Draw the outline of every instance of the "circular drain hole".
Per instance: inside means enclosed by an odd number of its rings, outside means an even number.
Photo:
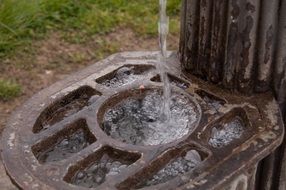
[[[161,111],[163,103],[162,90],[158,89],[145,89],[144,91],[140,90],[134,90],[122,93],[113,97],[107,101],[102,110],[100,111],[99,122],[105,133],[113,138],[128,144],[139,145],[159,145],[173,142],[192,132],[197,126],[201,117],[201,111],[199,106],[193,98],[184,92],[177,89],[173,90],[170,100],[171,118],[162,117]]]

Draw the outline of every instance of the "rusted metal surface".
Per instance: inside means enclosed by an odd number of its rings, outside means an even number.
[[[199,27],[199,32],[198,39],[199,43],[198,48],[198,52],[199,56],[197,62],[199,63],[197,68],[199,75],[203,76],[207,74],[208,72],[209,65],[208,61],[210,57],[210,53],[211,39],[212,24],[211,26],[212,17],[213,1],[204,0],[200,0],[200,4]]]
[[[180,59],[184,68],[192,73],[210,81],[217,83],[221,83],[227,88],[249,93],[256,92],[265,92],[271,88],[272,74],[274,69],[279,76],[275,76],[276,84],[277,88],[282,89],[279,85],[282,77],[283,67],[285,60],[283,63],[285,40],[285,27],[285,10],[284,6],[285,1],[276,0],[272,1],[262,0],[247,0],[237,1],[233,0],[203,1],[190,0],[188,1],[183,1],[182,16],[182,27],[180,45]],[[202,71],[206,64],[208,66]],[[274,52],[275,48],[278,51]]]
[[[277,47],[275,57],[276,62],[275,63],[275,69],[273,77],[274,81],[274,87],[279,104],[283,114],[285,123],[286,123],[286,54],[285,50],[286,44],[286,11],[285,13],[286,7],[286,1],[282,0],[280,4],[280,10],[279,27],[277,41]],[[281,189],[285,189],[286,187],[286,137],[284,137],[284,141],[282,146],[278,149],[277,153],[278,157],[278,163],[279,161],[278,167],[279,181],[277,185]]]
[[[226,20],[227,14],[227,8],[228,2],[224,0],[218,0],[213,2],[214,4],[212,16],[212,27],[211,31],[212,35],[211,38],[210,63],[208,75],[208,80],[211,80],[212,82],[217,83],[222,80],[223,64],[225,60],[224,54],[225,52],[226,39],[226,35],[225,35],[227,19]]]
[[[249,92],[253,87],[253,83],[252,78],[254,70],[254,59],[255,55],[256,35],[258,24],[258,18],[260,5],[260,1],[254,0],[246,0],[238,1],[232,0],[229,1],[228,18],[227,41],[225,66],[224,69],[223,82],[225,86],[233,88],[238,89],[243,92]]]
[[[233,91],[238,91],[247,94],[262,93],[271,90],[275,93],[276,98],[279,103],[285,122],[286,120],[286,50],[286,0],[245,0],[239,1],[233,0],[217,1],[213,0],[213,6],[212,10],[213,20],[207,20],[212,27],[211,30],[213,40],[207,46],[213,47],[209,50],[211,55],[207,63],[198,61],[202,55],[199,53],[189,53],[197,51],[194,47],[200,47],[198,42],[204,39],[201,35],[193,36],[187,35],[191,33],[188,29],[201,28],[199,24],[194,25],[190,28],[188,20],[190,16],[194,12],[201,12],[202,8],[196,5],[194,0],[184,1],[186,7],[191,7],[194,3],[197,10],[192,10],[189,14],[185,8],[182,20],[182,29],[181,33],[184,37],[180,44],[180,59],[185,70],[199,76],[203,79],[213,82]],[[286,185],[285,164],[286,138],[283,145],[272,155],[263,161],[261,170],[260,189],[279,189],[284,190]],[[200,70],[194,65],[209,65],[206,72],[200,75]],[[191,23],[196,23],[205,18],[200,16]],[[192,45],[193,49],[185,50],[190,47],[187,45]]]
[[[255,182],[256,172],[256,167],[253,168],[251,168],[235,178],[233,180],[230,184],[222,187],[221,189],[226,190],[255,190],[255,183],[252,182]]]
[[[117,175],[108,177],[97,189],[136,189],[140,188],[147,189],[191,189],[202,190],[211,189],[215,190],[228,189],[252,189],[257,163],[265,157],[281,143],[284,132],[282,120],[278,107],[271,93],[267,93],[253,97],[245,96],[239,93],[232,93],[209,84],[191,75],[182,75],[176,56],[172,56],[168,63],[168,72],[175,91],[188,95],[190,99],[197,107],[200,119],[194,131],[190,132],[186,135],[167,144],[147,146],[127,144],[112,138],[102,131],[102,116],[108,108],[112,107],[126,98],[144,94],[147,90],[158,89],[162,87],[158,74],[153,68],[156,63],[157,52],[135,52],[117,54],[110,57],[73,75],[38,93],[14,113],[5,129],[1,143],[2,147],[1,153],[5,167],[12,180],[22,189],[87,189],[76,185],[73,180],[78,172],[106,157],[119,160],[129,165]],[[173,178],[166,182],[151,186],[140,185],[153,176],[168,164],[182,156],[189,150],[195,150],[199,153],[202,160],[193,170]],[[71,136],[82,130],[86,140],[81,149],[76,149],[60,158],[49,159],[42,155],[66,136]],[[224,144],[211,144],[215,130],[220,130],[235,119],[239,119],[243,127],[241,135]],[[115,88],[103,82],[114,78],[114,73],[124,66],[133,68],[137,74],[144,74],[132,82]]]
[[[257,56],[258,60],[257,59],[258,65],[258,73],[257,78],[256,91],[260,92],[264,92],[270,89],[271,81],[271,76],[273,72],[274,52],[276,43],[277,36],[275,35],[277,32],[278,16],[279,0],[275,0],[273,1],[261,1],[261,9],[260,18],[261,20],[258,33],[259,36],[258,41],[258,52]]]
[[[199,9],[200,3],[199,5],[199,0],[193,0],[191,5],[187,0],[183,0],[182,5],[182,18],[185,19],[181,24],[181,28],[182,28],[181,32],[180,43],[180,47],[181,59],[185,59],[181,61],[185,68],[187,68],[193,70],[197,72],[197,58],[198,50],[198,40],[197,36],[199,35]],[[188,56],[188,55],[192,55],[193,56]],[[184,24],[187,23],[189,24]]]
[[[1,189],[8,190],[18,190],[18,188],[12,184],[12,183],[10,179],[7,174],[6,175],[5,169],[2,163],[2,161],[1,159],[0,166],[0,172],[1,170],[0,176],[1,182],[0,180],[0,185]]]
[[[275,70],[273,75],[275,91],[279,102],[281,106],[283,114],[286,110],[286,79],[285,81],[286,73],[286,54],[285,50],[286,46],[286,12],[285,14],[286,6],[286,1],[282,1],[281,3],[280,10],[279,27],[277,41],[277,48],[275,54],[275,67],[274,65]]]

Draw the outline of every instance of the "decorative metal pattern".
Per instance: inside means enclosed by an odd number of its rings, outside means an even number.
[[[44,90],[33,97],[11,117],[9,124],[3,133],[2,148],[2,158],[7,171],[13,181],[22,189],[84,189],[88,187],[102,189],[194,189],[199,190],[214,189],[252,189],[257,163],[266,156],[281,143],[284,131],[278,107],[270,93],[249,97],[236,93],[230,93],[215,86],[207,84],[194,76],[186,76],[191,80],[186,80],[181,74],[178,61],[174,55],[168,64],[168,73],[173,86],[173,91],[181,94],[185,94],[194,105],[198,121],[195,129],[184,136],[169,143],[150,146],[128,144],[112,138],[102,130],[102,119],[106,111],[125,99],[130,97],[141,96],[148,91],[161,88],[160,78],[154,69],[157,54],[153,52],[134,52],[114,55]],[[128,80],[121,80],[117,74],[124,70],[135,75]],[[174,168],[178,174],[169,176],[162,181],[155,181],[161,177],[166,177],[170,168]],[[189,159],[194,159],[200,162],[187,163]],[[94,178],[94,171],[103,172]],[[188,165],[186,170],[179,167]],[[132,68],[132,73],[127,69]],[[116,76],[119,80],[115,81]]]

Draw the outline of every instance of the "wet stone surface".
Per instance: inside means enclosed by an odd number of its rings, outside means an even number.
[[[241,137],[245,129],[245,126],[242,120],[238,117],[236,117],[231,121],[222,125],[223,126],[217,126],[212,129],[212,134],[210,139],[209,142],[210,145],[216,148],[220,148],[225,146],[231,143],[233,140],[238,139]]]
[[[59,140],[57,144],[51,148],[46,151],[42,152],[41,152],[37,155],[37,159],[38,159],[40,163],[46,163],[59,161],[65,159],[78,152],[85,148],[93,142],[88,138],[86,133],[87,132],[82,129],[80,129],[76,131],[76,132],[69,136],[67,136],[63,139]]]
[[[131,98],[124,100],[118,104],[112,109],[108,110],[105,114],[102,128],[107,134],[113,138],[129,144],[140,145],[156,145],[169,143],[186,135],[194,129],[198,120],[199,120],[200,114],[192,101],[186,96],[182,94],[172,94],[170,103],[171,113],[171,118],[168,120],[161,115],[162,101],[163,103],[162,97],[160,92],[156,90],[157,91],[148,92],[143,98]]]
[[[135,81],[136,79],[141,78],[139,77],[145,73],[137,74],[135,72],[134,67],[123,67],[116,71],[115,76],[111,79],[103,81],[101,84],[107,87],[112,88],[116,88]]]
[[[131,163],[129,162],[124,162],[110,158],[107,154],[104,154],[100,160],[90,166],[86,169],[78,172],[75,175],[72,179],[72,184],[84,187],[91,188],[95,188],[102,184],[107,179],[105,178],[111,177],[117,175],[124,169],[128,167]]]
[[[180,175],[182,175],[190,171],[196,167],[196,166],[202,162],[201,156],[199,154],[196,150],[191,150],[187,152],[186,152],[184,156],[178,158],[168,164],[162,169],[153,176],[153,177],[143,184],[139,185],[138,188],[155,185],[162,183],[164,183]]]

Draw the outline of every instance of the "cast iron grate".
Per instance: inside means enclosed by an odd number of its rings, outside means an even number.
[[[176,60],[169,63],[169,76],[172,83],[173,93],[184,96],[186,101],[193,107],[194,121],[184,135],[175,138],[163,143],[129,143],[111,135],[110,130],[106,129],[105,117],[107,112],[126,100],[145,96],[150,92],[159,91],[163,88],[155,68],[156,56],[150,56],[146,53],[130,54],[126,53],[111,57],[47,89],[35,96],[22,107],[12,118],[4,133],[2,142],[3,146],[2,157],[7,171],[11,178],[20,188],[27,189],[135,189],[173,189],[177,188],[188,189],[220,189],[229,185],[230,181],[222,181],[227,177],[232,179],[254,168],[255,164],[269,153],[269,151],[278,146],[282,138],[283,132],[280,115],[271,94],[258,95],[254,97],[245,97],[239,94],[227,92],[210,85],[204,83],[192,76],[192,81],[185,81],[173,64]],[[145,121],[151,122],[152,118]]]

